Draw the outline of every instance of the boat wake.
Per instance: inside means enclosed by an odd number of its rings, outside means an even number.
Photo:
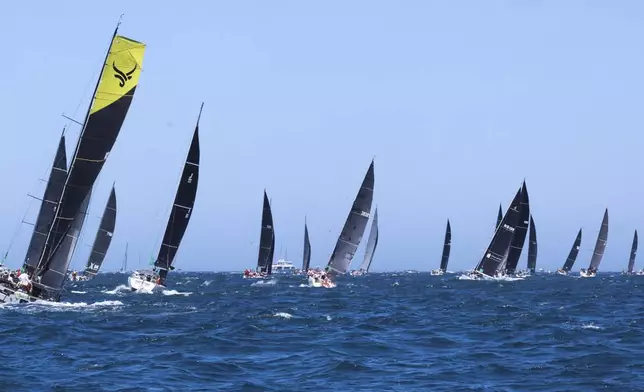
[[[85,294],[88,292],[84,291],[80,291],[73,290],[69,291],[74,294]]]
[[[180,292],[176,290],[163,290],[162,293],[163,295],[170,296],[179,295],[188,296],[192,294],[192,292]]]
[[[525,280],[525,277],[503,276],[498,277],[480,276],[473,276],[469,274],[465,273],[467,274],[463,274],[458,277],[459,280],[474,280],[497,281],[502,281],[509,282],[514,281]]]
[[[271,279],[269,280],[258,280],[252,283],[250,286],[259,286],[274,285],[279,281],[275,279]]]
[[[0,305],[0,308],[21,308],[33,310],[45,309],[53,311],[82,310],[80,309],[96,309],[100,308],[103,309],[109,307],[117,307],[125,305],[120,301],[116,300],[98,301],[93,303],[79,302],[56,302],[40,300],[24,305],[20,304],[4,304]]]
[[[129,292],[132,290],[126,285],[118,285],[117,287],[111,290],[104,290],[101,292],[107,294],[111,295],[115,295],[121,292]]]

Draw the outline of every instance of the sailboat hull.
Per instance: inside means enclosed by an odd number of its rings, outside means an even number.
[[[439,269],[435,269],[430,272],[431,275],[436,276],[444,275],[445,272],[443,270]]]
[[[596,273],[591,273],[584,271],[580,271],[580,276],[584,278],[592,278],[596,277]]]
[[[314,277],[309,277],[308,280],[310,286],[312,287],[316,287],[335,288],[336,284],[330,281],[323,283],[321,279],[316,280]]]
[[[14,304],[34,302],[39,299],[24,292],[18,291],[3,284],[0,287],[0,303]]]
[[[150,292],[162,290],[165,287],[157,284],[153,281],[149,281],[142,278],[133,274],[132,276],[128,277],[128,285],[132,291],[141,291]]]

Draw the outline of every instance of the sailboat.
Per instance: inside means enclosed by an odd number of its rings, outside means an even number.
[[[446,231],[445,234],[443,251],[440,265],[439,269],[432,270],[430,275],[442,275],[446,273],[448,264],[451,247],[451,228],[449,218],[447,221]]]
[[[557,274],[564,275],[568,275],[572,268],[576,260],[580,247],[582,236],[582,229],[580,229],[567,258],[561,269],[557,269]]]
[[[629,259],[628,268],[625,274],[629,274],[629,275],[634,273],[634,264],[636,256],[638,244],[638,237],[637,230],[635,230],[632,245]]]
[[[372,262],[378,242],[379,231],[378,228],[378,220],[377,207],[376,207],[372,221],[370,232],[366,247],[364,258],[362,263],[357,271],[352,271],[351,275],[356,276],[363,275],[369,272],[370,266]]]
[[[311,247],[309,237],[308,229],[306,221],[306,216],[305,219],[304,236],[303,255],[302,272],[306,275],[310,267],[311,251]]]
[[[520,218],[520,205],[522,198],[522,187],[517,192],[496,230],[494,235],[481,260],[474,269],[467,274],[470,278],[477,279],[484,279],[496,277],[503,274],[505,269],[505,265],[510,249],[515,230]]]
[[[126,242],[126,244],[124,256],[121,267],[118,272],[121,273],[125,273],[127,270],[128,252],[128,245],[130,244]]]
[[[374,161],[372,160],[340,234],[325,270],[325,274],[320,276],[314,275],[309,277],[309,284],[314,287],[322,287],[331,288],[337,286],[333,281],[336,276],[346,274],[349,269],[352,260],[363,236],[369,219],[373,199],[374,181],[375,183],[374,170]]]
[[[112,37],[89,107],[87,111],[71,162],[58,197],[54,197],[56,208],[50,223],[42,233],[46,233],[44,243],[38,255],[32,255],[31,249],[23,267],[26,272],[18,286],[3,285],[0,295],[0,302],[23,302],[34,301],[38,299],[59,301],[71,259],[65,251],[65,245],[78,227],[83,226],[77,223],[85,217],[81,210],[89,201],[91,190],[117,138],[130,106],[139,80],[145,48],[146,44],[118,35],[118,24]]]
[[[534,274],[536,270],[536,264],[538,251],[537,240],[537,236],[536,229],[532,215],[530,215],[530,230],[529,237],[528,258],[527,265],[528,271],[532,274]]]
[[[272,213],[269,199],[265,189],[264,191],[261,226],[260,237],[260,241],[258,251],[258,257],[256,269],[253,271],[246,269],[243,276],[245,278],[263,278],[272,274],[273,260],[274,258],[275,238]]]
[[[164,288],[167,277],[169,271],[174,269],[173,264],[181,242],[191,218],[198,188],[200,154],[199,135],[199,123],[203,108],[203,102],[200,108],[191,142],[182,172],[175,197],[160,248],[155,261],[153,270],[135,270],[128,278],[128,284],[132,291],[151,291]]]
[[[529,225],[530,215],[529,198],[525,180],[522,185],[521,194],[521,200],[519,206],[519,220],[516,226],[506,261],[505,271],[506,275],[514,275],[520,258],[525,241]]]
[[[112,240],[116,222],[117,209],[115,189],[113,185],[110,195],[106,204],[94,242],[82,276],[80,280],[88,280],[93,278],[97,275],[104,260]]]
[[[606,208],[603,218],[601,226],[590,263],[588,269],[580,269],[580,276],[586,278],[591,277],[595,277],[596,275],[604,253],[607,242],[608,230],[608,213]]]

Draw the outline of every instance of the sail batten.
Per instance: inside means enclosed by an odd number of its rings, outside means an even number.
[[[366,174],[337,241],[326,268],[327,274],[333,277],[339,274],[345,274],[348,270],[355,253],[365,231],[367,225],[373,198],[374,180],[374,162],[372,161]]]
[[[113,235],[115,228],[117,212],[117,207],[115,189],[113,184],[113,186],[101,220],[92,248],[91,252],[85,267],[84,275],[93,277],[99,272],[112,240]]]
[[[451,247],[451,226],[448,218],[447,222],[444,241],[444,245],[442,255],[440,266],[440,269],[444,274],[447,270],[448,263]]]
[[[198,188],[199,172],[199,165],[187,164],[190,162],[198,163],[200,159],[199,124],[201,113],[203,109],[203,102],[202,104],[199,113],[186,159],[184,165],[173,204],[158,254],[156,259],[154,265],[159,271],[159,277],[162,283],[165,281],[169,270],[173,269],[173,264],[180,245],[191,218]]]
[[[373,259],[378,242],[379,231],[378,224],[378,212],[376,207],[370,230],[370,234],[368,239],[364,257],[363,261],[359,269],[365,272],[368,272]]]

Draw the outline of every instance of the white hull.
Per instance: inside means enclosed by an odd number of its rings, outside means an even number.
[[[439,276],[444,275],[444,271],[443,271],[439,269],[435,269],[430,272],[431,275],[435,276]]]
[[[580,276],[586,278],[591,278],[596,277],[596,273],[589,273],[584,271],[580,271]]]
[[[128,279],[128,285],[132,291],[150,291],[161,290],[165,287],[154,282],[141,279],[141,278],[130,276]]]
[[[567,276],[569,274],[565,271],[561,270],[557,270],[556,273],[563,276]]]
[[[335,283],[328,281],[325,285],[321,279],[315,280],[315,278],[309,276],[308,280],[311,287],[319,287],[332,288],[336,287]]]
[[[21,291],[17,291],[4,285],[0,285],[0,303],[14,304],[23,303],[33,302],[39,299],[34,297],[33,297]]]

